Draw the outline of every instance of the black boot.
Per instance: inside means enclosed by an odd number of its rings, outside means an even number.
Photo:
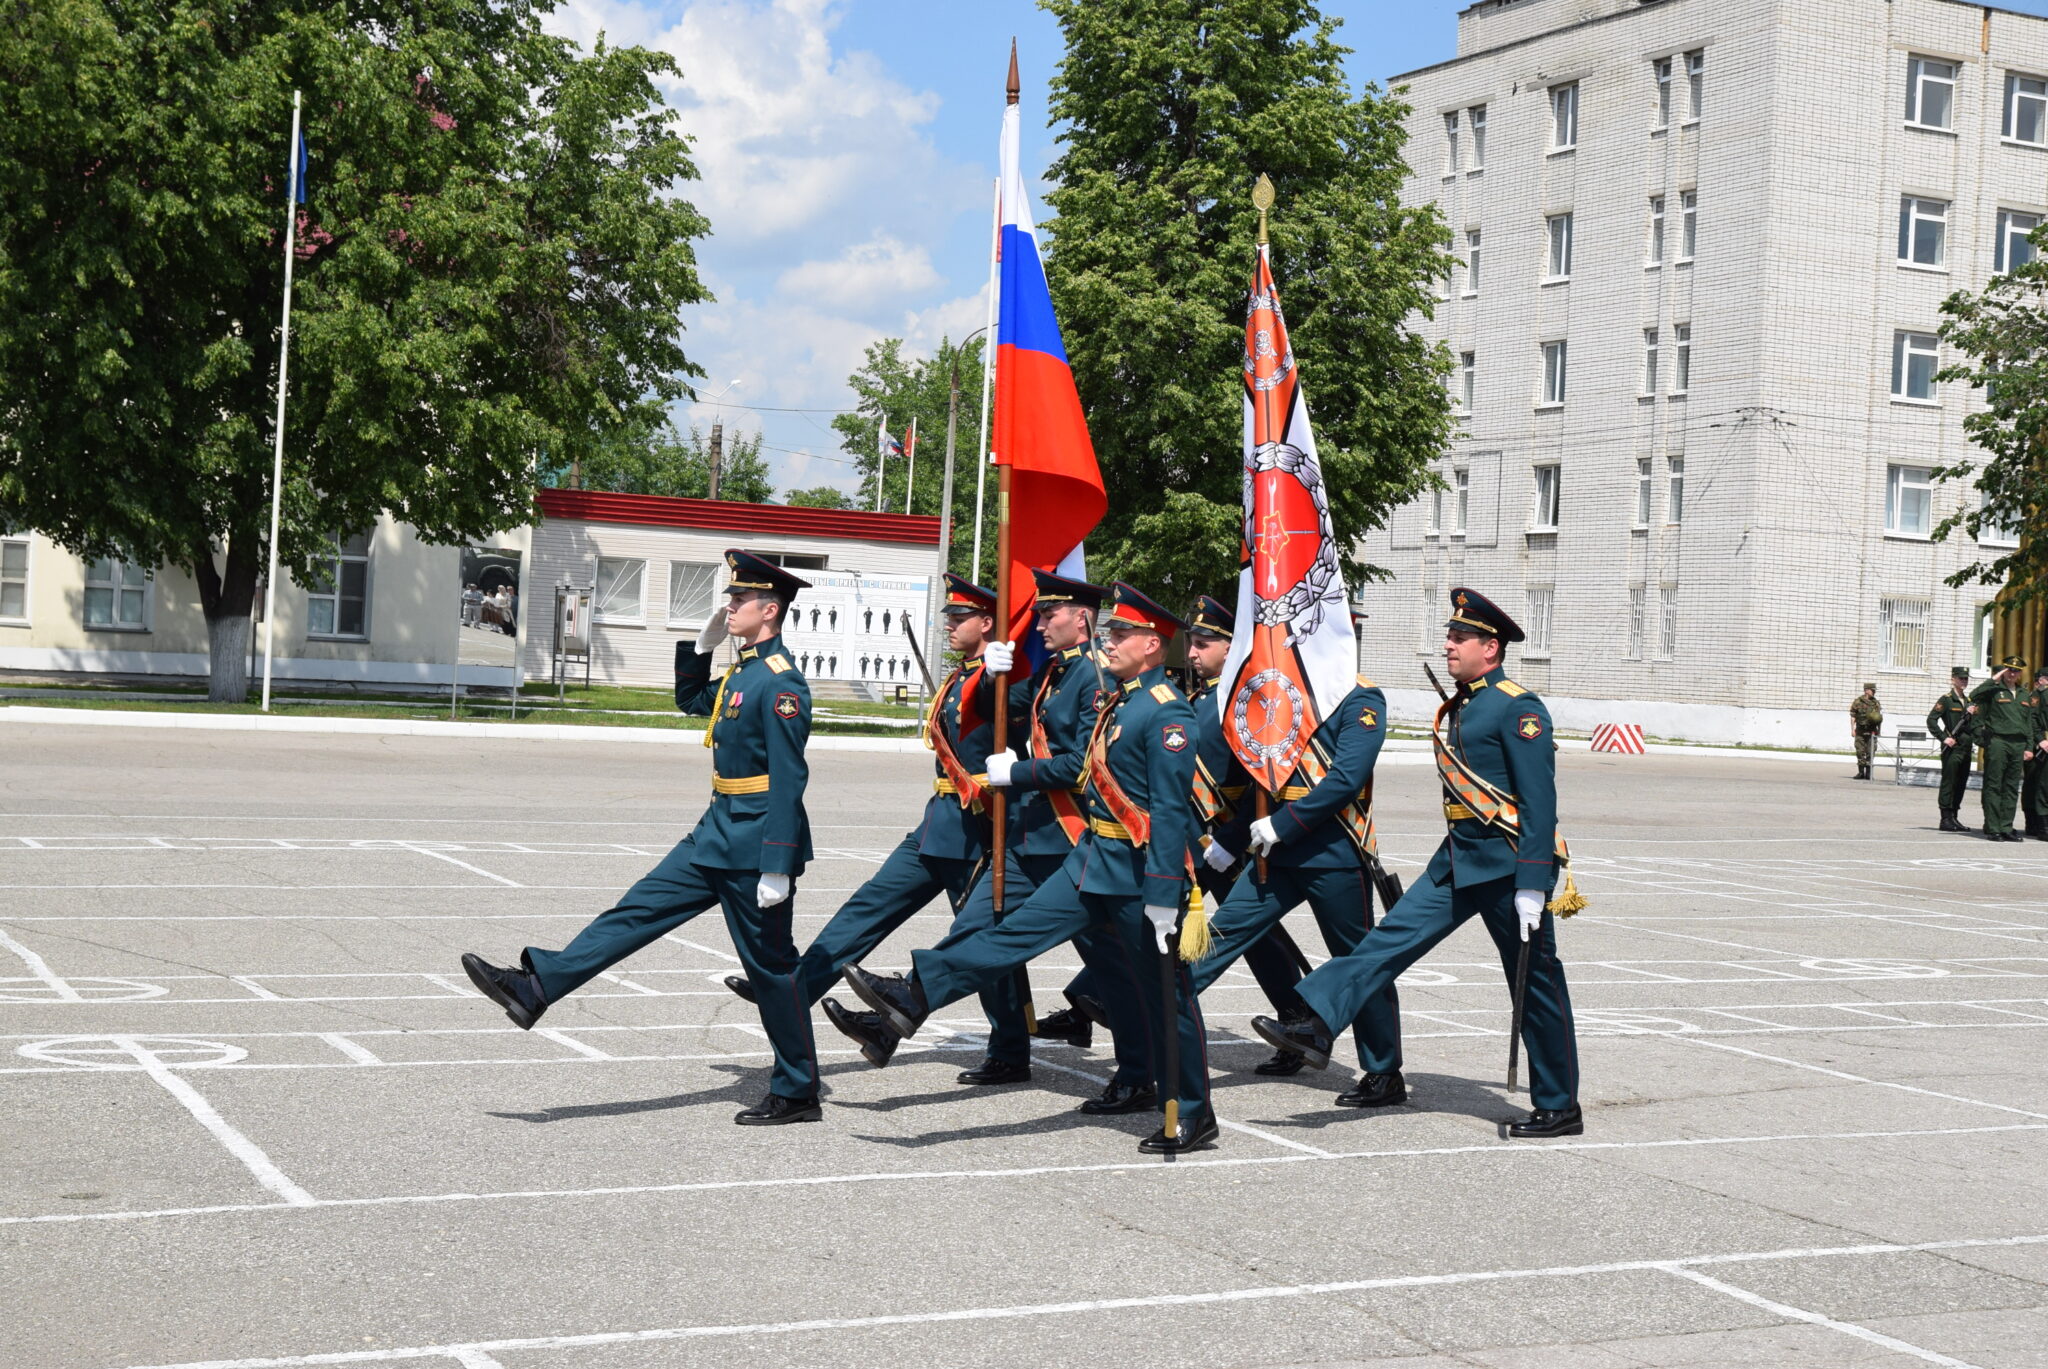
[[[1510,1139],[1544,1139],[1583,1134],[1584,1128],[1581,1108],[1575,1103],[1564,1109],[1536,1109],[1526,1118],[1510,1123],[1507,1129]]]
[[[758,1003],[751,981],[745,974],[725,976],[723,980],[724,986],[738,997],[751,1004]]]
[[[1957,816],[1957,809],[1942,809],[1938,830],[1945,832],[1965,831]]]
[[[1073,1008],[1067,1008],[1038,1019],[1031,1034],[1035,1038],[1062,1042],[1080,1048],[1087,1048],[1092,1044],[1093,1024],[1089,1018]]]
[[[834,1027],[857,1044],[864,1059],[876,1068],[886,1067],[903,1039],[878,1013],[851,1010],[835,999],[827,997],[822,1004],[825,1014]]]
[[[1029,1082],[1033,1076],[1028,1063],[998,1061],[986,1058],[981,1065],[973,1069],[963,1071],[956,1076],[956,1082],[966,1085],[989,1086]]]
[[[1383,1073],[1368,1073],[1351,1089],[1338,1095],[1335,1100],[1338,1106],[1356,1108],[1377,1108],[1402,1103],[1406,1098],[1405,1081],[1399,1070]]]
[[[1120,1083],[1112,1079],[1100,1096],[1080,1103],[1078,1110],[1086,1115],[1118,1115],[1152,1110],[1158,1107],[1157,1091],[1149,1084],[1132,1085]]]
[[[734,1120],[737,1124],[745,1126],[762,1126],[821,1121],[821,1108],[819,1100],[815,1095],[804,1098],[790,1098],[770,1093],[756,1106],[736,1114]]]
[[[529,968],[510,969],[494,965],[473,953],[465,953],[461,958],[462,966],[471,981],[480,992],[503,1008],[509,1018],[523,1030],[530,1030],[546,1010],[547,1000],[535,974]]]
[[[1263,1016],[1254,1017],[1250,1024],[1258,1035],[1277,1050],[1299,1053],[1308,1067],[1319,1070],[1327,1068],[1334,1035],[1314,1014],[1299,1022],[1285,1023]]]
[[[899,976],[877,976],[863,970],[856,964],[849,964],[843,971],[843,976],[851,989],[869,1007],[881,1015],[885,1023],[904,1038],[912,1037],[929,1014],[924,994],[915,981]]]

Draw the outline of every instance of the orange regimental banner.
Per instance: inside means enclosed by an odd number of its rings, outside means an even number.
[[[1321,720],[1333,714],[1353,685],[1357,651],[1317,452],[1265,246],[1260,246],[1250,290],[1244,359],[1245,411],[1243,556],[1235,634],[1220,696],[1227,740],[1255,784],[1277,793],[1298,765]]]

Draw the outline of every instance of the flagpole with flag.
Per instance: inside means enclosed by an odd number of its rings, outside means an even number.
[[[915,451],[917,443],[917,418],[914,414],[908,432],[906,453],[908,464],[908,471],[906,488],[905,515],[912,513],[912,502],[914,491],[915,463]]]
[[[281,512],[281,496],[293,272],[295,261],[295,235],[297,214],[306,197],[304,176],[308,159],[301,131],[301,91],[294,89],[289,163],[280,354],[274,434],[274,454],[268,560],[265,588],[265,637],[261,711],[267,712],[270,708],[276,617],[275,606]]]
[[[1329,505],[1310,422],[1270,265],[1265,217],[1274,200],[1271,180],[1261,174],[1253,197],[1260,214],[1259,237],[1249,296],[1244,360],[1243,545],[1236,632],[1216,699],[1229,744],[1258,787],[1257,806],[1261,815],[1292,774],[1322,720],[1332,715],[1356,682],[1356,648]]]

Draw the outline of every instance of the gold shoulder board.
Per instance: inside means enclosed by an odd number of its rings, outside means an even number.
[[[1510,697],[1519,697],[1530,693],[1527,689],[1512,681],[1504,678],[1499,681],[1497,686],[1502,692]]]
[[[765,662],[773,672],[779,674],[789,671],[794,668],[791,662],[780,652],[767,657]]]
[[[1356,684],[1363,687],[1377,687],[1374,681],[1363,674],[1356,675]]]
[[[1150,693],[1156,701],[1163,704],[1171,701],[1175,696],[1175,692],[1170,684],[1160,683],[1152,687]]]

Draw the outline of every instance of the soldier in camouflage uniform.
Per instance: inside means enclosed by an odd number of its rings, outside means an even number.
[[[1939,797],[1940,831],[1962,832],[1969,830],[1959,821],[1959,810],[1966,797],[1973,753],[1973,729],[1968,696],[1969,669],[1965,665],[1952,668],[1950,689],[1933,706],[1927,718],[1928,734],[1939,743],[1941,775]]]
[[[1855,779],[1870,780],[1876,744],[1882,721],[1882,709],[1876,697],[1876,686],[1872,683],[1864,683],[1863,694],[1849,705],[1858,769]]]
[[[1982,800],[1985,835],[1991,840],[2019,842],[2025,839],[2011,826],[2020,791],[2023,758],[2032,748],[2037,726],[2030,695],[2020,686],[2025,672],[2025,660],[2015,655],[2006,657],[1992,677],[1972,691],[1970,709],[1984,753]]]
[[[2032,746],[2023,767],[2023,807],[2026,817],[2026,835],[2048,841],[2048,662],[2044,662],[2035,672],[2035,687],[2028,701],[2033,711]]]

